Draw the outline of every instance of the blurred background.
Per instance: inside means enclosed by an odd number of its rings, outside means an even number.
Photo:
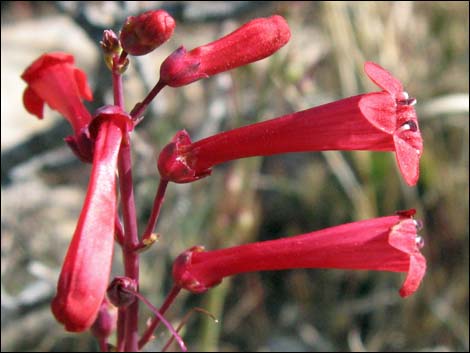
[[[181,2],[16,2],[1,2],[1,234],[1,351],[95,351],[99,348],[90,334],[68,334],[52,317],[49,307],[63,259],[84,200],[90,169],[77,160],[62,140],[72,132],[66,121],[47,108],[43,122],[25,112],[21,98],[25,85],[19,76],[30,63],[44,52],[65,51],[75,55],[77,65],[87,73],[96,98],[88,107],[91,111],[112,100],[111,79],[97,47],[104,29],[111,28],[118,32],[126,17],[151,9],[165,8],[178,22],[172,39],[148,56],[133,58],[124,83],[127,109],[131,109],[156,84],[160,63],[181,44],[190,49],[218,38],[253,18],[281,14],[287,19],[293,36],[288,44],[269,59],[177,89],[167,88],[153,101],[144,121],[132,137],[137,206],[141,233],[149,216],[158,181],[155,157],[177,130],[186,128],[194,140],[218,132],[376,89],[363,73],[363,63],[368,60],[379,63],[402,81],[407,91],[418,100],[416,107],[425,146],[419,184],[412,189],[402,182],[392,153],[347,152],[303,153],[241,160],[216,167],[210,177],[188,185],[170,184],[157,229],[162,239],[141,257],[141,291],[158,307],[171,287],[171,261],[186,248],[200,243],[210,249],[294,235],[365,218],[389,215],[400,209],[417,208],[417,217],[424,222],[425,253],[429,269],[420,289],[409,299],[401,299],[397,292],[404,278],[402,274],[330,270],[300,270],[239,275],[200,296],[183,293],[166,316],[176,326],[193,307],[203,307],[219,319],[219,323],[200,313],[193,314],[181,332],[190,350],[253,351],[469,351],[469,191],[468,187],[469,115],[469,2]],[[159,350],[170,336],[162,327],[146,350]],[[116,251],[114,274],[122,274],[120,251]],[[141,305],[141,328],[151,313]]]

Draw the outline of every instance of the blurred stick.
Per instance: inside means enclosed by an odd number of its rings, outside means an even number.
[[[444,114],[469,114],[469,100],[470,98],[468,93],[457,93],[437,97],[424,102],[419,108],[421,115],[424,119],[429,118],[434,118],[439,117]]]

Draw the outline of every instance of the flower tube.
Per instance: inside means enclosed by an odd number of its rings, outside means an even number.
[[[162,151],[159,157],[158,166],[162,178],[179,183],[194,181],[210,174],[213,166],[231,160],[254,156],[267,156],[279,153],[336,150],[394,151],[402,175],[409,185],[416,185],[419,175],[419,161],[423,149],[421,136],[414,107],[415,100],[409,97],[403,90],[401,83],[385,70],[376,64],[367,61],[364,72],[384,91],[355,96],[262,122],[217,134],[193,143],[186,131],[179,131],[170,143]]]
[[[92,145],[89,139],[89,135],[87,127],[91,120],[91,115],[83,104],[82,99],[92,100],[92,93],[88,85],[86,74],[74,65],[74,59],[72,55],[60,52],[46,53],[40,57],[31,64],[24,72],[21,77],[28,85],[25,90],[23,96],[23,102],[26,109],[32,114],[42,120],[43,116],[44,104],[47,103],[51,109],[56,110],[66,118],[72,126],[75,134],[66,138],[66,141],[79,158],[85,161],[90,162],[92,158]]]
[[[90,130],[92,136],[96,135],[93,164],[87,192],[78,223],[64,261],[57,287],[57,293],[52,302],[52,311],[58,321],[65,325],[66,330],[73,332],[79,332],[88,329],[95,321],[108,286],[114,243],[114,232],[116,208],[116,169],[118,153],[124,133],[132,129],[132,123],[129,117],[123,113],[116,107],[108,107],[101,110],[94,120]]]
[[[408,273],[399,293],[403,298],[417,291],[426,270],[426,261],[419,249],[423,246],[422,238],[417,235],[418,223],[411,218],[415,210],[400,212],[396,215],[350,223],[301,235],[275,240],[254,243],[212,251],[204,251],[203,247],[194,247],[181,254],[175,261],[173,267],[173,277],[176,284],[194,293],[201,293],[221,282],[224,277],[246,272],[308,268],[367,270],[399,272]]]
[[[245,24],[233,32],[213,42],[196,48],[188,52],[183,46],[173,52],[162,64],[160,70],[160,81],[171,87],[179,87],[210,76],[241,66],[263,59],[271,55],[287,43],[290,38],[290,31],[287,23],[283,17],[277,15],[267,18],[261,18],[255,19]]]

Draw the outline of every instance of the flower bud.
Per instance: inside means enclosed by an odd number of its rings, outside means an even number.
[[[111,30],[104,30],[102,40],[101,39],[100,44],[103,54],[104,60],[107,66],[111,70],[113,70],[114,66],[113,58],[121,53],[122,49],[118,38],[115,32]],[[128,65],[128,59],[127,62]]]
[[[245,24],[233,32],[213,42],[194,49],[188,52],[184,47],[180,47],[163,62],[160,69],[160,80],[171,87],[178,87],[219,73],[263,59],[271,55],[287,43],[290,38],[290,31],[287,23],[283,17],[276,15],[271,17],[255,19]]]
[[[149,11],[137,16],[131,16],[127,18],[120,33],[120,39],[122,47],[127,53],[136,56],[145,55],[152,51],[168,40],[173,33],[175,26],[175,21],[165,10],[155,10],[153,11]]]
[[[100,41],[100,45],[102,49],[104,54],[107,55],[120,54],[121,48],[118,37],[117,36],[114,31],[110,30],[104,30],[102,40]]]
[[[137,292],[137,282],[129,277],[119,276],[115,277],[108,287],[107,294],[109,299],[115,306],[120,307],[126,307],[133,303],[136,298],[133,292]]]
[[[102,302],[99,310],[98,315],[95,321],[91,327],[92,332],[95,337],[105,339],[109,337],[112,333],[116,327],[117,319],[117,309],[110,302],[105,296]]]

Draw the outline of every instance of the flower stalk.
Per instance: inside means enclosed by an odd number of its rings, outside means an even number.
[[[123,253],[125,275],[136,282],[138,287],[139,275],[139,254],[133,250],[139,244],[133,185],[131,153],[129,139],[126,133],[125,139],[119,154],[118,159],[119,188],[120,192],[124,226]],[[125,322],[124,337],[124,348],[128,351],[137,351],[138,327],[138,313],[139,303],[136,301],[124,310],[119,313],[124,316],[121,321]],[[124,106],[122,83],[122,74],[117,70],[113,70],[113,88],[115,104],[120,107]],[[113,61],[117,63],[118,59],[116,56]]]
[[[154,230],[157,223],[161,208],[164,201],[164,197],[168,183],[168,180],[160,180],[157,193],[154,200],[152,211],[142,238],[143,245],[147,245],[146,242],[154,242],[151,239]]]
[[[156,315],[150,323],[142,336],[139,341],[138,344],[139,349],[142,349],[151,339],[155,330],[158,326],[161,321],[161,315],[162,317],[174,301],[180,292],[182,288],[178,286],[173,286],[166,298],[164,302],[158,311],[160,315]]]

